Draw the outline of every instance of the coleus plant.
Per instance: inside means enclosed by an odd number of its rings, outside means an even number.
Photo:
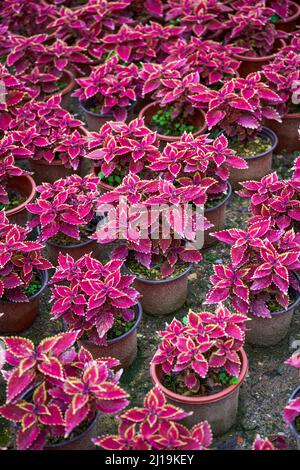
[[[43,102],[32,100],[14,111],[14,117],[10,123],[13,133],[14,140],[17,145],[21,145],[30,151],[32,160],[45,160],[48,164],[57,161],[61,161],[66,168],[77,169],[87,150],[88,137],[86,133],[83,129],[83,123],[74,117],[60,106],[61,100],[61,96],[54,96]]]
[[[285,437],[280,435],[273,435],[269,436],[266,438],[264,438],[259,435],[257,435],[252,447],[252,450],[261,451],[286,450],[288,449],[288,445],[287,441]]]
[[[207,111],[206,119],[209,130],[214,130],[223,131],[229,138],[241,141],[250,140],[254,138],[261,129],[263,120],[266,119],[274,119],[280,122],[281,119],[276,107],[282,100],[268,85],[261,80],[261,72],[249,74],[246,78],[235,78],[225,83],[222,88],[218,90],[214,90],[201,84],[197,84],[192,88],[191,99],[195,106],[198,106]]]
[[[200,262],[201,258],[199,251],[185,242],[195,242],[199,226],[207,228],[202,216],[197,223],[197,215],[195,210],[188,210],[189,204],[202,205],[205,199],[206,186],[190,184],[180,188],[175,187],[172,183],[162,179],[148,180],[142,180],[136,175],[131,173],[123,179],[122,184],[110,192],[103,195],[98,199],[97,214],[108,214],[103,227],[92,236],[101,244],[110,243],[118,239],[124,240],[123,244],[114,251],[114,256],[118,259],[132,259],[149,270],[152,266],[159,265],[161,277],[168,277],[172,275],[178,263]],[[128,214],[124,222],[124,208]]]
[[[265,7],[269,10],[270,17],[270,21],[276,23],[280,19],[285,19],[289,16],[290,10],[290,0],[263,0],[265,1],[259,0],[234,0],[230,2],[230,5],[233,9],[238,11],[241,8],[247,7],[251,6],[252,8]]]
[[[118,435],[104,435],[92,440],[96,445],[106,450],[205,450],[212,444],[212,434],[211,429],[207,421],[202,422],[196,425],[190,430],[179,422],[190,414],[173,405],[167,403],[164,395],[157,385],[145,395],[143,407],[133,408],[126,411],[118,417],[119,421],[118,431]]]
[[[205,384],[208,379],[217,374],[221,379],[222,375],[227,374],[228,382],[237,383],[234,378],[238,378],[241,370],[241,359],[239,353],[245,341],[245,323],[248,319],[246,315],[235,312],[230,312],[224,305],[219,304],[214,313],[202,311],[197,313],[190,310],[184,322],[175,319],[160,332],[161,340],[158,348],[152,360],[153,364],[160,366],[164,374],[170,377],[182,393],[188,392],[201,394],[201,384]]]
[[[261,318],[271,318],[273,312],[288,308],[291,301],[291,288],[299,292],[299,284],[293,273],[300,265],[300,246],[293,231],[277,230],[273,228],[271,218],[265,218],[248,224],[245,230],[234,228],[213,233],[217,239],[231,246],[231,262],[226,265],[213,265],[214,273],[210,279],[213,285],[206,298],[206,304],[212,304],[227,301],[239,312],[245,314],[250,313]]]
[[[107,333],[113,328],[116,319],[121,318],[126,322],[134,320],[135,316],[134,306],[136,305],[139,294],[132,286],[135,276],[122,275],[121,270],[124,262],[120,260],[112,260],[105,264],[95,259],[90,255],[85,255],[75,262],[72,256],[59,254],[57,269],[50,282],[53,286],[51,299],[53,304],[50,314],[54,319],[61,318],[70,331],[78,330],[80,335],[98,345],[107,345]]]
[[[3,209],[0,212],[0,299],[12,302],[28,302],[28,297],[26,291],[30,284],[37,270],[46,271],[52,267],[51,263],[42,257],[41,251],[44,247],[44,244],[37,241],[29,241],[30,230],[14,224],[10,224]]]
[[[103,64],[94,68],[89,77],[76,79],[79,87],[72,95],[78,97],[80,101],[84,103],[88,100],[92,103],[92,108],[96,113],[106,115],[112,115],[115,120],[119,121],[126,120],[127,116],[128,110],[135,102],[137,97],[137,86],[139,82],[138,69],[133,63],[127,66],[120,64],[117,56],[113,56]]]
[[[30,228],[39,227],[40,233],[38,238],[44,242],[59,234],[66,235],[72,239],[81,240],[82,234],[81,230],[95,220],[95,213],[98,196],[99,198],[98,178],[89,176],[83,178],[74,174],[64,179],[60,179],[53,184],[45,183],[37,187],[37,192],[40,194],[34,202],[27,204],[26,209],[35,216],[27,223]]]
[[[93,161],[96,168],[100,173],[101,178],[106,178],[114,177],[115,186],[122,182],[122,178],[130,172],[137,174],[147,171],[146,166],[151,161],[159,156],[159,142],[156,133],[145,126],[143,119],[137,118],[128,123],[111,121],[103,125],[100,129],[98,133],[91,133],[88,142],[88,146],[91,151],[85,156]]]
[[[300,398],[298,395],[298,397],[292,400],[288,403],[284,409],[283,416],[286,423],[287,424],[296,426],[296,423],[298,423],[297,430],[297,432],[299,432],[300,410]],[[300,353],[297,353],[287,360],[286,363],[298,369],[300,369]]]
[[[115,373],[112,369],[120,364],[115,358],[103,358],[94,360],[89,352],[82,347],[77,353],[75,348],[78,332],[74,331],[61,334],[44,339],[36,347],[30,340],[20,337],[8,337],[2,338],[6,348],[6,360],[7,366],[2,373],[7,385],[7,392],[6,403],[0,407],[0,413],[2,417],[17,424],[17,446],[19,450],[41,450],[52,442],[58,442],[69,437],[81,426],[88,425],[96,416],[98,411],[104,414],[113,414],[119,412],[128,405],[127,394],[118,384],[122,371]]]
[[[26,95],[26,90],[25,88],[19,79],[12,75],[9,71],[4,65],[0,64],[0,130],[5,131],[9,130],[12,117],[11,114],[11,109],[13,108],[20,107],[22,102]]]

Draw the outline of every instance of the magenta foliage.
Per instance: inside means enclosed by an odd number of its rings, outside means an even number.
[[[85,421],[90,421],[94,418],[97,411],[104,413],[115,413],[121,411],[128,404],[126,392],[117,385],[121,374],[113,372],[112,368],[120,363],[114,358],[102,358],[94,361],[89,352],[82,347],[77,354],[74,346],[78,336],[78,331],[61,334],[44,339],[35,347],[30,340],[20,337],[7,337],[2,339],[6,347],[6,361],[11,367],[2,372],[7,384],[7,396],[6,403],[0,407],[0,414],[5,418],[17,424],[17,445],[19,450],[40,450],[44,448],[49,438],[65,439]]]
[[[0,130],[7,131],[10,127],[11,120],[12,118],[11,114],[11,110],[21,105],[21,103],[25,96],[26,90],[18,78],[17,78],[10,73],[6,67],[0,64],[0,76],[1,90],[0,109]]]
[[[53,96],[44,102],[36,101],[30,101],[20,108],[14,110],[15,115],[10,124],[14,131],[13,134],[15,142],[24,147],[30,151],[34,160],[44,160],[50,164],[55,160],[60,161],[68,168],[77,169],[82,158],[86,155],[88,138],[83,128],[83,123],[74,117],[60,106],[61,100],[61,96]]]
[[[264,119],[274,119],[280,122],[280,116],[276,109],[277,104],[281,102],[281,98],[261,80],[261,74],[259,72],[250,74],[245,78],[239,78],[233,79],[224,84],[220,90],[212,90],[199,83],[193,87],[191,99],[195,105],[207,109],[206,119],[209,130],[214,129],[220,129],[224,131],[228,137],[232,138],[236,137],[240,140],[253,138],[261,128]]]
[[[162,179],[150,180],[142,180],[136,175],[130,173],[123,180],[122,184],[110,192],[101,196],[98,200],[98,213],[108,212],[108,219],[101,230],[92,236],[100,243],[105,244],[121,238],[125,241],[125,246],[116,250],[114,254],[118,258],[134,257],[136,261],[149,269],[155,264],[160,263],[162,277],[169,277],[173,272],[177,262],[198,262],[202,259],[199,251],[193,247],[186,246],[183,240],[195,241],[196,234],[195,221],[196,214],[194,210],[187,210],[186,205],[197,204],[203,204],[205,197],[206,188],[192,184],[177,188],[171,183]],[[128,217],[124,225],[124,202],[129,204]],[[162,227],[163,222],[165,228],[162,234]]]
[[[173,405],[167,404],[164,395],[157,386],[148,392],[144,399],[144,407],[129,409],[119,416],[120,422],[117,435],[104,435],[93,440],[94,443],[106,450],[205,450],[212,442],[212,434],[211,429],[207,421],[197,424],[190,431],[179,422],[190,414]]]
[[[252,450],[266,451],[273,450],[288,450],[288,444],[287,440],[284,436],[278,435],[273,435],[266,437],[268,438],[263,438],[259,435],[257,435],[252,447]]]
[[[64,179],[60,179],[53,184],[45,183],[37,187],[37,191],[41,194],[34,202],[27,204],[27,210],[35,216],[28,222],[28,226],[32,228],[39,226],[40,231],[40,239],[44,242],[60,233],[77,240],[81,239],[80,228],[85,227],[95,218],[95,209],[97,201],[97,197],[99,197],[98,178],[87,176],[83,178],[74,174]]]
[[[248,319],[245,315],[235,312],[231,313],[224,305],[219,304],[214,314],[204,311],[197,313],[190,310],[188,314],[186,322],[183,323],[174,318],[172,322],[160,333],[161,339],[158,349],[153,358],[152,363],[160,366],[165,374],[172,374],[184,387],[197,393],[200,389],[202,380],[208,377],[211,371],[219,372],[224,371],[231,376],[238,377],[241,370],[241,361],[239,353],[245,341],[245,323]]]
[[[300,416],[300,397],[297,397],[289,402],[284,409],[283,415],[285,422],[289,425],[294,424],[297,418],[298,420]],[[300,353],[297,353],[294,355],[285,362],[290,365],[291,365],[296,368],[300,369]]]
[[[106,178],[113,173],[122,175],[124,171],[126,175],[129,171],[135,174],[138,174],[145,169],[146,165],[160,154],[159,149],[159,143],[156,134],[145,126],[143,119],[135,119],[128,123],[111,121],[103,125],[98,133],[91,133],[88,144],[90,151],[86,157],[92,159]]]
[[[136,305],[139,294],[132,286],[134,276],[120,274],[124,261],[113,260],[104,265],[89,255],[85,255],[76,262],[70,255],[60,255],[58,267],[50,283],[54,285],[52,292],[52,301],[55,301],[50,313],[55,319],[62,318],[70,330],[78,330],[80,335],[84,335],[95,344],[106,344],[107,334],[113,327],[116,319],[121,316],[125,321],[132,321],[136,315],[132,308]]]
[[[28,240],[30,230],[24,228],[10,223],[6,217],[3,209],[0,213],[0,298],[13,302],[27,302],[28,300],[25,290],[30,284],[36,270],[47,270],[52,267],[51,263],[42,257],[41,251],[44,246],[42,243]]]
[[[74,92],[73,96],[78,97],[81,102],[89,100],[93,103],[93,107],[100,107],[98,114],[108,115],[112,114],[115,120],[119,121],[126,120],[128,110],[136,100],[136,93],[139,80],[138,75],[138,69],[136,65],[132,64],[125,66],[120,64],[117,57],[113,56],[102,65],[95,67],[92,71],[89,77],[81,78],[76,80],[80,88]]]

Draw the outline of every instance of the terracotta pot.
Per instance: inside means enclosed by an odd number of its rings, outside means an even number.
[[[297,430],[294,424],[295,423],[291,423],[289,427],[290,429],[290,430],[295,437],[297,441],[297,447],[300,451],[300,434]],[[300,384],[294,391],[290,397],[289,400],[289,402],[295,399],[300,397]]]
[[[144,312],[153,316],[161,316],[168,315],[176,311],[182,307],[186,300],[187,295],[188,275],[192,267],[191,263],[184,272],[175,277],[159,280],[149,280],[141,278],[137,276],[134,282],[134,287],[139,291],[142,296],[140,301]]]
[[[0,303],[0,313],[4,313],[4,315],[0,316],[0,334],[17,334],[22,332],[30,327],[39,313],[39,308],[40,298],[48,283],[48,275],[47,271],[38,271],[42,284],[41,289],[37,293],[30,297],[28,302],[15,303],[1,300]]]
[[[34,181],[30,175],[24,175],[22,176],[16,176],[9,178],[7,187],[15,190],[26,197],[26,199],[23,203],[16,207],[12,209],[5,211],[10,223],[25,226],[28,220],[29,215],[26,209],[26,205],[31,202],[34,198],[36,193],[36,186]]]
[[[248,74],[262,70],[262,67],[267,64],[273,60],[276,52],[279,49],[285,45],[285,43],[283,40],[275,41],[274,53],[267,56],[247,56],[236,54],[234,56],[235,59],[241,62],[241,64],[238,70],[239,75],[243,78],[247,76]]]
[[[137,329],[141,321],[142,317],[142,306],[138,302],[136,310],[137,313],[136,318],[136,322],[129,331],[125,333],[121,336],[107,341],[107,346],[99,346],[95,344],[90,341],[84,340],[80,340],[79,343],[83,345],[86,349],[90,351],[94,358],[95,359],[102,357],[113,357],[119,360],[121,368],[126,369],[132,364],[136,357],[137,353]]]
[[[99,417],[99,413],[97,412],[94,418],[91,422],[88,428],[81,434],[72,439],[67,439],[60,442],[56,444],[50,445],[44,448],[46,451],[51,450],[57,451],[90,450],[97,450],[91,439],[98,437],[97,427],[96,425]]]
[[[231,197],[232,193],[232,189],[230,183],[228,183],[227,196],[215,206],[204,210],[204,215],[213,226],[205,231],[204,236],[204,243],[203,247],[204,249],[214,245],[219,241],[210,235],[213,232],[222,230],[225,226],[226,218],[226,207]]]
[[[95,240],[91,240],[89,239],[77,244],[63,246],[49,240],[47,240],[46,245],[49,257],[51,261],[56,266],[58,262],[58,257],[61,252],[64,255],[68,254],[74,258],[74,260],[77,260],[83,256],[83,255],[91,253],[95,258],[100,257],[101,253],[101,245]]]
[[[272,346],[278,344],[287,334],[289,330],[293,314],[300,301],[300,294],[292,290],[293,302],[287,309],[272,313],[272,318],[261,318],[248,313],[247,315],[251,320],[246,326],[250,329],[246,332],[246,342],[253,345],[260,346]],[[294,274],[297,278],[299,284],[300,284],[299,277],[295,272]]]
[[[79,106],[83,113],[85,117],[87,124],[87,129],[90,131],[98,131],[106,122],[111,121],[115,121],[112,113],[107,115],[95,113],[88,109],[92,104],[94,100],[90,99],[83,103],[79,103]],[[134,109],[135,103],[128,110],[128,115],[126,121],[130,121],[134,116]]]
[[[71,110],[72,94],[73,91],[75,87],[75,82],[73,74],[70,71],[66,70],[63,73],[63,78],[68,84],[63,90],[57,93],[54,93],[53,96],[57,96],[60,95],[61,97],[61,107],[67,111]]]
[[[183,423],[190,427],[202,421],[207,420],[211,426],[214,436],[221,435],[227,432],[235,424],[238,407],[239,390],[246,376],[248,369],[248,361],[245,351],[242,349],[239,354],[240,354],[242,365],[238,383],[230,386],[218,393],[207,396],[193,396],[193,397],[176,394],[168,389],[162,384],[163,372],[160,366],[151,364],[150,369],[150,373],[153,383],[159,387],[165,395],[169,403],[181,408],[188,412],[193,412],[192,415],[184,419]]]
[[[65,178],[74,174],[81,174],[82,164],[81,161],[77,170],[73,170],[72,168],[66,168],[61,161],[57,161],[50,163],[44,160],[29,160],[29,164],[32,172],[34,173],[33,177],[37,185],[47,182],[52,184],[62,178]]]
[[[144,107],[139,114],[139,118],[144,118],[145,125],[151,129],[153,127],[152,122],[152,117],[156,114],[158,110],[162,109],[158,102],[153,102]],[[205,119],[205,113],[199,109],[195,109],[195,113],[191,117],[190,121],[198,130],[192,134],[195,138],[206,131],[207,127]],[[175,142],[180,140],[182,136],[167,136],[157,133],[157,136],[160,141],[167,142]]]
[[[279,20],[276,24],[276,29],[287,32],[292,32],[296,30],[296,28],[299,24],[300,13],[300,9],[299,5],[295,2],[290,0],[289,2],[291,13],[289,17],[285,19]]]
[[[300,113],[290,113],[292,114],[287,114],[282,118],[282,122],[280,123],[274,120],[270,120],[266,121],[266,125],[275,132],[278,138],[278,144],[276,149],[276,153],[279,153],[285,150],[290,153],[300,149],[300,143],[298,131],[300,127]]]
[[[229,179],[233,189],[236,190],[241,189],[240,182],[251,180],[259,180],[263,177],[271,172],[273,151],[274,151],[277,145],[278,140],[276,135],[270,128],[263,127],[259,135],[269,138],[271,142],[271,148],[264,152],[255,156],[247,157],[243,157],[246,161],[248,165],[248,168],[243,170],[232,168],[230,171],[230,179]]]

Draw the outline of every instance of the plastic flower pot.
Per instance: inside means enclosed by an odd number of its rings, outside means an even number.
[[[273,60],[276,52],[279,49],[285,45],[285,43],[283,40],[275,41],[274,53],[266,56],[251,56],[235,54],[234,57],[237,60],[241,62],[240,66],[238,70],[239,75],[244,79],[248,74],[256,72],[261,70],[263,66],[267,64]]]
[[[227,188],[227,194],[224,199],[214,206],[204,210],[204,215],[213,226],[205,231],[204,236],[204,242],[203,249],[207,248],[218,243],[218,240],[210,235],[213,232],[222,230],[225,226],[226,218],[226,207],[231,197],[232,193],[232,189],[230,183],[228,183]]]
[[[100,346],[95,344],[90,341],[84,340],[80,340],[78,344],[82,344],[85,349],[89,350],[95,359],[102,357],[113,357],[119,360],[121,368],[126,369],[132,364],[136,357],[137,353],[137,329],[141,321],[142,317],[142,305],[138,302],[136,309],[136,322],[129,331],[118,337],[107,341],[107,346]]]
[[[89,239],[77,244],[67,245],[61,245],[50,240],[47,240],[46,245],[49,257],[51,261],[56,266],[58,262],[58,257],[61,252],[64,255],[68,254],[74,258],[74,260],[77,260],[86,254],[92,253],[95,258],[100,257],[101,253],[101,247],[96,240]]]
[[[183,424],[190,426],[197,424],[202,421],[207,420],[211,426],[213,434],[215,436],[224,434],[233,426],[236,420],[240,387],[244,381],[248,370],[248,360],[245,352],[243,349],[239,352],[242,365],[238,383],[230,386],[218,393],[207,396],[188,396],[176,394],[168,389],[162,384],[163,376],[163,372],[160,366],[151,364],[150,371],[151,378],[153,383],[158,386],[165,395],[169,403],[181,408],[188,412],[193,412],[193,414],[183,420]]]
[[[115,120],[112,113],[106,115],[98,113],[92,112],[89,108],[93,106],[93,100],[92,98],[84,102],[79,104],[80,108],[84,114],[87,124],[87,129],[90,131],[98,131],[106,122]],[[128,109],[128,115],[126,121],[130,121],[134,117],[134,113],[135,103]]]
[[[248,316],[251,320],[247,325],[248,330],[246,333],[246,342],[253,345],[260,346],[272,346],[278,344],[287,334],[289,330],[294,311],[300,302],[300,294],[291,289],[292,293],[293,301],[287,309],[282,310],[272,313],[272,318],[263,318],[248,314]],[[294,274],[297,278],[298,283],[300,284],[300,278],[295,272]]]
[[[266,121],[266,125],[275,132],[278,138],[278,144],[276,150],[278,154],[284,150],[291,153],[299,149],[299,135],[298,131],[300,127],[300,113],[289,113],[282,117],[282,123],[272,120]]]
[[[60,160],[49,163],[44,160],[34,160],[30,159],[29,163],[31,170],[34,174],[33,176],[35,181],[38,185],[47,182],[52,184],[59,179],[68,177],[75,173],[81,175],[82,164],[81,160],[77,170],[70,168],[66,168],[64,164]]]
[[[285,19],[283,19],[279,20],[276,24],[276,29],[281,30],[287,32],[292,32],[296,30],[296,28],[299,24],[300,13],[300,9],[299,5],[295,2],[290,0],[289,3],[290,12],[291,12],[290,16]]]
[[[31,202],[34,198],[36,193],[36,187],[35,183],[33,179],[30,175],[24,175],[20,176],[16,176],[9,178],[7,187],[14,190],[18,191],[22,195],[26,197],[26,199],[23,203],[16,207],[12,209],[5,211],[8,218],[11,223],[23,226],[27,224],[28,218],[28,213],[26,209],[26,205]]]
[[[49,445],[44,450],[64,451],[83,450],[94,450],[95,446],[92,441],[93,438],[97,437],[98,434],[97,429],[97,422],[100,414],[96,411],[95,417],[91,421],[87,429],[81,434],[77,436],[72,439],[66,439],[59,442],[55,444]]]
[[[248,165],[248,169],[238,169],[232,168],[230,171],[230,177],[229,179],[233,189],[236,190],[241,189],[240,182],[251,180],[259,180],[263,177],[271,172],[272,164],[272,159],[273,153],[277,145],[278,141],[276,134],[269,128],[263,127],[261,132],[259,134],[260,137],[264,137],[270,139],[271,146],[268,150],[255,156],[242,156],[246,161]]]
[[[63,82],[67,83],[67,85],[64,89],[59,92],[52,94],[55,96],[60,95],[61,97],[61,107],[66,110],[71,110],[72,94],[73,91],[75,87],[75,82],[73,74],[70,71],[66,70],[63,73],[62,78]]]
[[[30,327],[39,313],[40,298],[47,286],[48,280],[48,271],[42,271],[36,270],[41,280],[42,285],[39,291],[29,298],[29,302],[14,303],[8,301],[0,300],[0,314],[3,313],[0,317],[0,334],[17,334],[22,332]]]
[[[300,451],[300,433],[296,428],[294,423],[291,423],[289,427],[290,427],[290,430],[295,437],[297,441],[297,447]],[[290,397],[289,400],[289,402],[299,397],[300,395],[300,384],[294,391]]]
[[[153,316],[162,316],[171,314],[181,308],[185,302],[187,297],[188,275],[192,267],[190,263],[185,271],[176,276],[160,280],[152,280],[144,279],[138,276],[136,278],[134,282],[134,287],[139,291],[142,296],[140,300],[144,312]]]
[[[206,131],[207,127],[205,119],[205,113],[199,109],[195,109],[194,114],[190,117],[190,121],[194,126],[198,130],[192,134],[195,138]],[[161,108],[158,102],[154,102],[147,105],[143,108],[139,114],[139,118],[144,118],[145,125],[149,127],[150,129],[153,128],[152,118]],[[168,136],[161,134],[157,133],[158,139],[163,142],[175,142],[180,140],[182,136]]]

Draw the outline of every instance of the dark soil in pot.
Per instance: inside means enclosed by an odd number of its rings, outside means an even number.
[[[233,144],[232,148],[237,151],[237,155],[238,155],[245,159],[248,165],[248,168],[243,170],[232,168],[230,171],[230,182],[234,190],[241,189],[240,182],[250,180],[261,180],[261,178],[270,173],[272,169],[272,157],[278,141],[276,134],[270,128],[263,127],[261,131],[258,135],[258,140],[246,144],[244,148],[237,144]],[[248,155],[244,155],[245,152]]]
[[[101,357],[113,357],[119,360],[121,368],[126,369],[132,364],[136,357],[137,353],[137,330],[142,318],[142,308],[139,302],[136,308],[136,317],[130,322],[125,322],[123,319],[119,318],[112,329],[108,334],[107,346],[100,346],[84,339],[79,341],[85,348],[89,350],[95,359]]]
[[[17,334],[22,332],[30,327],[39,313],[39,304],[42,293],[46,289],[48,281],[48,275],[47,271],[36,271],[36,274],[26,293],[29,298],[29,302],[15,303],[3,300],[0,301],[0,311],[5,314],[0,317],[0,334]]]
[[[99,418],[99,414],[100,413],[96,412],[95,417],[89,422],[84,422],[82,426],[81,425],[81,430],[77,430],[73,433],[74,437],[71,436],[67,439],[63,439],[56,443],[51,443],[46,446],[45,450],[63,451],[86,450],[95,450],[95,446],[92,441],[92,439],[97,437],[98,433],[97,428],[97,422]]]
[[[84,102],[79,104],[80,108],[84,114],[87,124],[87,129],[90,131],[98,131],[106,122],[115,120],[112,113],[104,115],[105,114],[101,114],[101,106],[97,104],[93,98],[91,98]],[[131,121],[134,117],[135,102],[128,110],[128,113],[126,121]]]
[[[209,207],[205,206],[204,215],[213,226],[205,231],[204,236],[204,242],[203,249],[207,248],[217,243],[219,240],[209,235],[213,232],[222,230],[225,226],[226,222],[226,206],[229,202],[232,194],[232,189],[230,184],[228,182],[228,188],[226,193],[222,194],[220,198],[211,200],[208,206]]]
[[[9,178],[7,188],[10,199],[10,205],[5,209],[6,215],[11,223],[17,224],[23,226],[27,224],[28,218],[28,213],[26,209],[26,205],[31,202],[34,198],[36,193],[36,186],[34,181],[31,176],[27,175],[17,176]]]

